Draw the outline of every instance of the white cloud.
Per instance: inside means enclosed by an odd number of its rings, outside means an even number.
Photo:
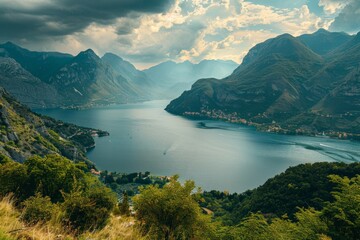
[[[323,8],[326,13],[331,14],[337,13],[337,12],[345,7],[350,1],[348,0],[320,0],[319,2],[319,6]]]
[[[240,63],[249,49],[258,43],[280,34],[287,33],[298,35],[315,31],[320,27],[328,28],[333,19],[329,18],[323,19],[310,11],[307,5],[295,8],[279,8],[257,4],[244,0],[176,0],[175,4],[166,13],[137,15],[119,18],[113,23],[109,25],[92,24],[82,31],[53,41],[51,45],[57,49],[75,54],[81,50],[92,48],[100,54],[110,51],[119,55],[142,67],[168,60],[182,61],[187,60],[197,62],[203,59],[230,59]],[[329,11],[339,8],[339,0],[320,0],[320,4]]]
[[[346,31],[350,33],[356,33],[360,31],[360,24],[359,26],[360,18],[360,1],[358,0],[350,0],[348,4],[341,10],[338,16],[336,16],[330,27],[331,30],[338,31]]]

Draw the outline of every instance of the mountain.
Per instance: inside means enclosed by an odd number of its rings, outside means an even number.
[[[64,105],[69,106],[73,105],[86,106],[99,104],[120,103],[125,103],[131,101],[142,100],[141,93],[125,78],[114,71],[111,66],[105,63],[90,49],[81,52],[76,56],[67,64],[60,69],[49,79],[49,83],[56,88],[65,100]]]
[[[54,87],[48,84],[43,82],[39,79],[33,76],[18,63],[13,59],[0,57],[0,86],[4,86],[7,91],[13,95],[20,101],[28,106],[34,108],[53,107],[60,106],[61,98]]]
[[[118,56],[112,53],[107,53],[100,59],[105,63],[111,66],[113,70],[135,86],[140,91],[143,98],[152,99],[161,99],[167,96],[159,84],[154,81],[148,77],[146,73],[137,69],[134,65]]]
[[[191,85],[198,79],[203,78],[222,78],[232,73],[232,71],[239,65],[233,61],[215,60],[204,60],[195,65],[189,61],[185,61],[180,63],[176,63],[171,61],[164,62],[145,70],[144,71],[151,80],[164,89],[168,96],[175,97],[186,89],[190,89]]]
[[[0,158],[9,157],[16,161],[21,162],[34,155],[44,156],[48,154],[56,154],[64,156],[75,161],[84,161],[91,166],[93,164],[85,157],[85,151],[90,148],[96,145],[91,135],[96,133],[101,136],[109,134],[99,130],[79,127],[75,125],[61,122],[48,117],[42,117],[32,112],[26,107],[18,102],[2,88],[0,88],[0,124],[1,128],[0,141]]]
[[[300,38],[296,38],[288,34],[285,34],[268,40],[253,47],[245,57],[241,65],[230,75],[222,80],[212,79],[200,79],[192,87],[190,91],[186,91],[179,97],[171,102],[166,108],[167,112],[192,117],[205,117],[221,119],[238,122],[244,122],[254,125],[263,130],[290,133],[296,133],[317,134],[324,131],[331,135],[337,136],[341,133],[359,134],[360,124],[359,91],[360,34],[350,37],[349,41],[340,45],[324,56],[319,55],[302,42]],[[330,33],[324,34],[324,31],[319,31],[307,38],[316,41],[323,36],[325,42]]]
[[[52,74],[59,69],[64,65],[70,62],[73,56],[69,54],[60,53],[56,52],[42,52],[30,51],[10,42],[6,42],[8,43],[0,44],[0,57],[13,58],[17,62],[25,69],[33,75],[38,78],[45,82],[49,79]]]
[[[198,81],[193,85],[192,90],[183,94],[177,101],[186,98],[187,103],[183,104],[170,104],[166,110],[175,113],[189,111],[200,111],[210,109],[225,109],[230,112],[238,112],[244,116],[255,116],[259,113],[273,114],[283,107],[285,111],[299,111],[311,103],[311,99],[304,98],[302,83],[314,73],[312,72],[320,69],[322,60],[321,57],[309,50],[297,39],[289,35],[282,35],[274,39],[269,40],[250,50],[248,56],[245,57],[243,64],[236,69],[232,74],[223,80],[209,79],[203,79]]]
[[[120,57],[112,53],[106,53],[101,59],[106,63],[112,67],[114,71],[115,71],[120,75],[127,79],[128,81],[132,81],[138,83],[136,84],[151,85],[151,81],[150,80],[145,73],[135,68],[135,66],[129,62],[124,60]]]
[[[302,42],[309,48],[316,53],[320,55],[325,55],[329,53],[344,44],[350,40],[351,40],[352,36],[342,32],[330,32],[324,29],[319,29],[318,31],[312,34],[305,34],[298,37],[298,39]]]
[[[32,108],[79,107],[87,107],[100,104],[123,103],[141,101],[152,99],[156,97],[156,93],[154,88],[150,88],[151,82],[143,72],[139,71],[130,63],[125,61],[113,54],[107,54],[101,59],[91,49],[81,52],[76,56],[54,52],[37,52],[28,50],[9,42],[0,45],[0,55],[1,59],[0,76],[0,86],[2,86],[21,102]]]

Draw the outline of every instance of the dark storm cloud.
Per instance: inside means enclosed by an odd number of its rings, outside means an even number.
[[[333,23],[331,24],[330,29],[330,30],[337,31],[344,31],[352,33],[360,31],[360,1],[358,0],[353,0],[347,5],[335,19]]]
[[[10,39],[32,39],[37,38],[68,35],[82,30],[92,23],[105,24],[111,24],[116,18],[127,16],[131,13],[135,12],[139,14],[131,14],[131,17],[135,18],[144,13],[159,13],[167,11],[175,1],[173,0],[81,0],[60,0],[26,1],[0,0],[0,37]]]
[[[116,31],[118,35],[126,35],[132,33],[134,29],[138,28],[140,25],[140,21],[139,19],[131,18],[124,18],[122,19],[117,24],[117,26]]]

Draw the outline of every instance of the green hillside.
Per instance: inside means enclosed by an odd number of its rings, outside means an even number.
[[[255,126],[259,129],[267,131],[296,134],[309,134],[313,135],[323,133],[333,136],[344,136],[354,138],[358,138],[360,126],[358,95],[358,89],[359,81],[358,74],[360,55],[360,34],[351,36],[320,31],[313,34],[295,38],[288,34],[282,35],[259,44],[252,48],[245,57],[242,64],[229,76],[221,80],[210,79],[206,80],[200,79],[193,85],[191,90],[185,92],[166,107],[167,112],[191,117],[220,119],[229,121],[246,123]],[[315,45],[320,41],[329,42],[328,53],[322,56],[315,53]],[[335,40],[340,36],[341,40]],[[314,46],[310,46],[313,42]]]
[[[36,155],[44,156],[50,154],[62,155],[77,162],[85,162],[90,166],[93,164],[86,158],[85,151],[95,145],[95,143],[91,135],[97,133],[104,136],[108,133],[98,130],[78,127],[74,125],[61,122],[48,117],[42,117],[32,112],[26,107],[19,103],[3,89],[0,87],[0,122],[1,126],[0,153],[3,158],[11,158],[18,162],[23,162],[30,157]]]

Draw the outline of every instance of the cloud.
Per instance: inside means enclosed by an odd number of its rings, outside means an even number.
[[[128,16],[136,18],[140,15],[131,13],[160,13],[168,10],[174,2],[173,0],[105,0],[101,1],[95,0],[25,0],[0,0],[0,38],[36,39],[40,39],[45,37],[64,36],[76,33],[82,31],[90,25],[94,23],[106,25],[113,23],[117,18]]]
[[[337,31],[346,31],[351,33],[355,33],[359,31],[360,31],[360,1],[356,0],[352,0],[347,6],[343,8],[343,9],[333,22],[330,27],[330,30]]]
[[[326,13],[331,14],[337,13],[337,12],[345,7],[350,1],[351,0],[320,0],[319,2],[319,6],[323,8]]]
[[[189,49],[183,49],[178,57],[179,60],[184,60],[199,61],[205,58],[210,59],[216,59],[220,58],[229,59],[240,62],[249,49],[258,43],[282,33],[289,33],[295,35],[299,35],[304,33],[313,32],[322,27],[327,28],[331,21],[324,20],[309,11],[308,5],[303,5],[298,8],[287,9],[285,8],[276,8],[244,1],[238,1],[241,7],[239,8],[240,14],[233,10],[232,2],[228,1],[226,4],[207,7],[201,18],[207,27],[201,32],[194,46]]]
[[[258,43],[280,34],[287,33],[297,35],[316,31],[319,27],[328,28],[334,17],[323,18],[311,11],[310,3],[306,0],[285,1],[281,0],[106,0],[102,1],[86,0],[73,1],[69,0],[0,0],[0,40],[13,40],[26,47],[37,50],[54,50],[68,52],[75,54],[84,49],[91,48],[100,55],[106,52],[113,52],[134,63],[138,66],[144,67],[168,60],[180,61],[187,60],[197,62],[205,59],[229,59],[240,62],[249,49]],[[341,0],[320,0],[323,5],[330,9],[330,4]],[[314,5],[319,5],[317,0]]]

